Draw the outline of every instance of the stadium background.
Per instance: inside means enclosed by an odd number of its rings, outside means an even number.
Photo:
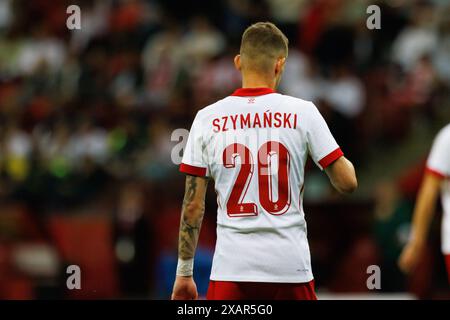
[[[314,101],[324,115],[343,150],[356,165],[360,183],[360,189],[350,197],[339,197],[331,188],[325,175],[309,163],[306,175],[305,207],[314,270],[319,297],[343,298],[350,297],[450,298],[449,289],[439,244],[440,219],[435,219],[426,251],[416,272],[407,279],[396,267],[396,260],[408,234],[409,222],[428,149],[437,130],[450,121],[450,3],[445,0],[424,1],[278,0],[183,0],[108,0],[100,1],[0,0],[0,299],[73,298],[169,298],[176,265],[176,246],[184,179],[171,159],[172,148],[180,141],[171,141],[171,133],[178,128],[189,128],[197,110],[229,94],[240,85],[240,75],[233,69],[232,58],[238,51],[241,32],[253,21],[274,21],[290,38],[290,52],[280,92]],[[212,188],[207,198],[206,215],[197,254],[195,276],[201,294],[205,294],[215,237],[215,197]],[[82,30],[69,31],[66,26],[66,7],[72,4],[80,5]],[[66,267],[73,264],[81,267],[81,290],[67,290],[66,285]],[[369,291],[366,285],[368,265],[378,265],[381,269],[381,290]],[[368,30],[366,7],[376,3],[381,9],[381,30]]]

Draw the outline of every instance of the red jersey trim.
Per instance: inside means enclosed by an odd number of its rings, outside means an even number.
[[[276,91],[270,88],[239,88],[232,93],[231,96],[242,96],[240,97],[255,96],[265,95],[267,94],[276,93]]]
[[[344,154],[340,148],[337,148],[326,156],[322,158],[319,162],[319,163],[323,169],[324,169],[330,165],[338,159],[344,155]]]
[[[190,175],[198,176],[202,177],[206,176],[206,173],[207,169],[205,168],[193,166],[187,164],[181,163],[179,167],[179,171]]]
[[[425,170],[425,172],[434,176],[438,178],[443,179],[447,178],[448,177],[444,174],[436,170],[432,169],[428,167],[426,167]]]

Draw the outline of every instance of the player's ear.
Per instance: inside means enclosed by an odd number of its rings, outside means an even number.
[[[286,58],[284,57],[282,57],[278,59],[277,60],[275,67],[275,74],[279,74],[280,73],[283,71],[286,60]]]
[[[235,67],[238,71],[241,71],[241,58],[240,54],[237,54],[234,59],[234,63]]]

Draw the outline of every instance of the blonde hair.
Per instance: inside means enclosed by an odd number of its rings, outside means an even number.
[[[240,52],[242,64],[242,68],[262,73],[269,72],[272,67],[275,60],[282,57],[286,58],[288,54],[288,40],[281,30],[272,23],[270,22],[258,22],[248,27],[243,33],[241,43]]]

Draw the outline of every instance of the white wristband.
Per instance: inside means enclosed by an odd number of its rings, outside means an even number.
[[[177,269],[176,274],[178,276],[192,276],[193,274],[193,269],[194,259],[184,260],[183,260],[179,258],[178,261]]]

